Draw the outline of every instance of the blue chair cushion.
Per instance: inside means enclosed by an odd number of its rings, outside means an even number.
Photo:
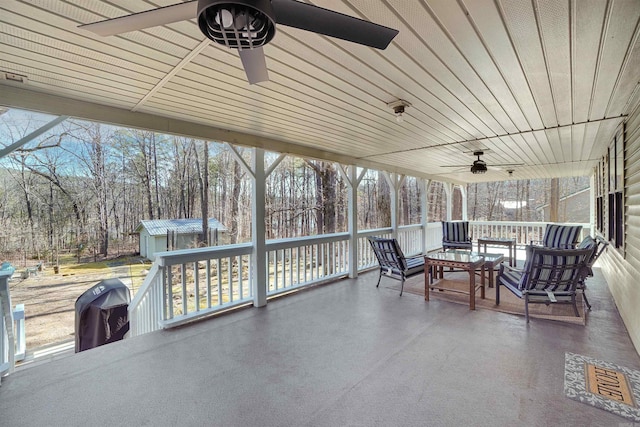
[[[448,222],[442,221],[443,233],[443,241],[448,242],[470,242],[469,233],[469,221],[464,221]]]
[[[543,239],[543,246],[550,248],[554,248],[567,249],[574,248],[579,238],[583,226],[575,226],[556,224],[548,224]]]

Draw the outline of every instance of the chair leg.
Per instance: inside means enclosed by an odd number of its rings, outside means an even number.
[[[572,298],[572,300],[574,311],[575,316],[578,317],[580,316],[579,313],[577,305],[577,302],[576,293],[573,293]]]
[[[583,288],[582,293],[583,298],[586,305],[589,311],[592,308],[587,297],[586,292],[586,288]]]
[[[379,284],[381,280],[382,275],[382,271],[379,272],[379,277],[376,287],[379,287]]]
[[[525,297],[525,315],[526,323],[529,323],[529,314],[528,305],[529,301],[528,294],[526,294]]]
[[[496,305],[499,305],[500,303],[500,283],[498,280],[495,285],[495,289],[496,295],[495,294]]]
[[[403,292],[404,283],[405,281],[403,277],[401,285],[401,289],[400,296],[402,296]]]

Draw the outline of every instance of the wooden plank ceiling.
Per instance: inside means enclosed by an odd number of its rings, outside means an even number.
[[[206,41],[193,20],[103,38],[78,29],[78,25],[169,5],[177,0],[136,1],[132,0],[5,0],[0,3],[0,71],[28,76],[25,84],[0,79],[0,105],[34,108],[15,95],[15,89],[57,96],[58,105],[47,112],[62,114],[71,99],[195,123],[234,132],[236,142],[254,145],[261,140],[287,143],[294,153],[334,159],[453,182],[493,181],[510,178],[505,169],[492,169],[493,164],[518,163],[512,178],[538,178],[590,174],[597,161],[603,156],[618,126],[640,99],[640,0],[315,0],[310,3],[398,29],[399,34],[385,51],[379,50],[279,25],[274,40],[264,48],[271,81],[249,86],[236,51]],[[473,163],[472,151],[481,149],[490,170],[485,174],[471,174],[468,167],[450,167]],[[411,103],[401,123],[397,123],[388,103],[400,98]]]

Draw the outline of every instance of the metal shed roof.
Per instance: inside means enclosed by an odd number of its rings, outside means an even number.
[[[159,220],[143,220],[135,230],[136,233],[140,233],[145,228],[150,235],[155,236],[166,235],[168,231],[174,231],[180,234],[193,234],[202,232],[202,219],[161,219]],[[224,231],[228,230],[219,221],[214,218],[209,218],[209,228]]]

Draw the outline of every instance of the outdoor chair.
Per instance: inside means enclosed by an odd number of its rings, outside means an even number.
[[[396,239],[385,238],[369,237],[368,239],[380,266],[379,277],[376,287],[378,288],[382,275],[402,281],[400,296],[402,296],[405,279],[424,272],[424,256],[420,255],[409,257],[405,257]]]
[[[519,298],[524,299],[525,303],[525,314],[526,322],[529,323],[529,311],[528,304],[533,303],[543,303],[547,305],[557,303],[573,305],[574,313],[579,318],[576,295],[578,285],[588,273],[587,261],[593,253],[594,248],[580,249],[558,249],[535,246],[528,246],[524,268],[519,270],[502,263],[496,281],[496,305],[500,304],[500,288],[504,286]]]
[[[589,310],[591,310],[591,306],[586,295],[586,279],[589,277],[593,277],[593,272],[592,268],[599,257],[604,251],[609,244],[606,240],[597,235],[595,239],[590,236],[586,236],[578,246],[578,248],[589,248],[593,249],[593,253],[586,263],[588,270],[587,275],[582,277],[578,284],[578,290],[582,291],[582,293],[585,303]]]
[[[578,225],[548,224],[543,237],[541,241],[531,241],[531,245],[537,245],[549,248],[570,249],[575,248],[578,242],[582,230],[582,226]]]
[[[442,241],[442,246],[444,251],[451,249],[461,249],[472,250],[473,246],[471,236],[469,232],[469,221],[454,221],[452,222],[442,221],[442,232],[443,236]]]

